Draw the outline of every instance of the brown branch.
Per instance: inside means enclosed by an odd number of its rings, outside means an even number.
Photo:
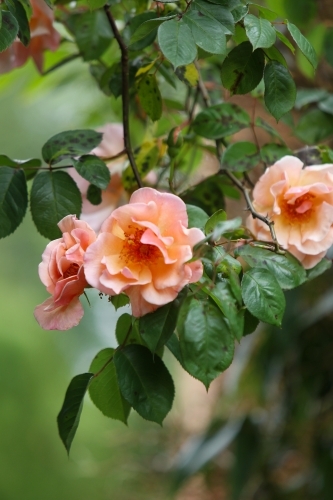
[[[104,5],[104,9],[110,25],[121,52],[122,80],[122,104],[123,118],[124,140],[124,145],[134,176],[139,187],[143,187],[143,185],[135,160],[131,145],[129,121],[129,63],[128,50],[126,45],[120,34],[115,21],[108,5]]]

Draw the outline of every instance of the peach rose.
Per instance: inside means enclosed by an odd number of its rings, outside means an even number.
[[[82,318],[84,312],[80,302],[79,297],[88,285],[84,275],[83,258],[88,246],[96,240],[96,234],[86,222],[79,220],[73,215],[68,215],[57,224],[63,233],[63,237],[50,242],[43,253],[42,261],[39,265],[39,275],[42,282],[52,296],[35,308],[34,315],[41,327],[47,330],[66,330],[78,324]]]
[[[188,219],[185,204],[180,198],[172,194],[159,192],[149,187],[137,190],[131,197],[129,204],[117,208],[103,224],[97,240],[88,249],[84,258],[85,275],[89,284],[104,293],[114,295],[124,292],[129,296],[134,316],[140,317],[175,299],[182,288],[189,283],[198,281],[202,275],[203,268],[200,261],[189,262],[193,255],[192,247],[205,237],[202,231],[195,228],[188,229]]]
[[[303,164],[297,157],[285,156],[268,169],[260,178],[253,191],[253,204],[256,211],[274,221],[274,225],[278,242],[298,259],[306,269],[312,268],[322,259],[333,242],[333,164],[329,164],[307,167],[303,168]],[[258,240],[271,241],[269,227],[259,220],[250,216],[247,220],[247,226]]]
[[[31,37],[29,45],[26,48],[17,38],[10,47],[0,54],[0,73],[5,73],[10,71],[25,64],[29,57],[32,57],[39,71],[43,72],[44,51],[48,49],[54,51],[58,48],[60,41],[60,35],[53,27],[53,21],[54,17],[53,12],[46,4],[44,0],[31,0],[31,5],[33,10],[31,19],[29,23],[30,27]]]
[[[68,169],[68,172],[76,182],[81,192],[83,201],[81,219],[86,221],[95,231],[99,231],[102,224],[105,220],[117,206],[128,202],[128,197],[123,187],[122,182],[121,174],[124,163],[124,159],[107,162],[109,168],[111,173],[111,179],[110,183],[106,189],[102,191],[102,202],[98,205],[91,204],[87,199],[87,191],[90,183],[84,179],[78,174],[74,168]],[[112,124],[108,124],[96,130],[103,133],[103,139],[99,146],[92,150],[90,153],[100,157],[109,157],[114,156],[124,149],[123,132],[123,125],[116,123]]]

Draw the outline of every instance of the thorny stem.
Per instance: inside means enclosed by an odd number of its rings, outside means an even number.
[[[265,223],[269,227],[271,235],[274,245],[276,253],[281,254],[286,253],[281,249],[276,236],[274,225],[274,221],[270,221],[268,217],[263,216],[254,210],[250,195],[250,190],[232,173],[222,167],[221,160],[222,155],[221,144],[222,140],[215,140],[216,146],[217,156],[220,164],[220,168],[219,173],[227,176],[232,182],[242,193],[245,199],[247,204],[247,208],[251,213],[252,217],[260,220]],[[204,102],[206,107],[209,107],[211,102],[209,95],[200,74],[200,69],[195,62],[198,72],[199,76],[198,87],[201,93]]]
[[[131,145],[129,121],[129,66],[128,49],[120,34],[115,21],[108,5],[104,5],[104,10],[107,16],[110,25],[121,52],[122,82],[122,104],[123,118],[124,140],[125,149],[136,181],[139,187],[143,187],[143,185],[135,160]]]

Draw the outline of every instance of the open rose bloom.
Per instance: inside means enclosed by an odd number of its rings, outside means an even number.
[[[274,221],[274,225],[278,242],[298,259],[307,270],[313,267],[325,256],[327,251],[333,243],[333,164],[329,164],[307,167],[303,168],[303,163],[296,157],[286,156],[267,169],[265,173],[261,176],[253,191],[253,205],[256,211]],[[247,220],[247,226],[258,240],[268,241],[272,240],[268,226],[259,220],[250,216]]]
[[[54,17],[52,9],[46,5],[45,0],[31,0],[31,4],[33,12],[29,23],[31,36],[29,45],[25,47],[18,38],[14,42],[11,46],[0,54],[0,73],[5,73],[10,71],[25,64],[29,57],[32,57],[39,71],[43,72],[44,51],[48,49],[54,51],[58,48],[60,41],[60,35],[53,27],[53,21]]]
[[[69,215],[61,220],[58,225],[63,234],[61,238],[51,241],[47,246],[42,257],[42,261],[39,266],[39,277],[51,295],[47,300],[35,308],[34,315],[41,327],[48,330],[66,330],[79,324],[84,312],[79,298],[88,284],[85,278],[83,266],[83,260],[84,254],[89,245],[95,241],[96,237],[95,233],[86,222],[79,220],[73,215]]]
[[[143,188],[136,191],[132,196],[129,203],[113,211],[103,224],[96,241],[87,250],[84,257],[85,275],[89,284],[104,293],[114,295],[124,292],[129,296],[134,316],[139,317],[156,309],[174,300],[182,288],[189,283],[198,281],[202,275],[202,265],[200,261],[189,262],[193,255],[192,247],[205,237],[202,231],[195,228],[188,229],[188,219],[184,202],[178,197],[172,194],[159,192],[151,188]]]

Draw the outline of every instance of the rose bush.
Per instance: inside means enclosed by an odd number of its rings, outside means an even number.
[[[40,73],[43,71],[44,51],[48,49],[54,51],[58,48],[60,41],[60,34],[54,29],[53,24],[54,17],[52,9],[42,0],[31,0],[32,12],[32,16],[29,22],[31,39],[28,47],[24,46],[18,38],[8,49],[0,53],[0,73],[6,73],[25,64],[29,57],[32,57]]]
[[[128,202],[128,196],[123,187],[121,175],[124,163],[123,159],[106,162],[111,174],[111,180],[106,190],[102,190],[102,202],[98,205],[94,205],[89,202],[87,198],[87,194],[89,182],[81,177],[74,168],[68,169],[68,173],[73,177],[81,193],[83,205],[82,206],[81,220],[85,220],[95,231],[99,231],[102,224],[105,220],[117,206]],[[103,133],[103,139],[99,146],[93,149],[90,153],[102,158],[108,158],[116,155],[124,149],[123,132],[123,126],[118,123],[104,125],[96,130]]]
[[[253,191],[253,204],[256,211],[264,216],[268,216],[273,221],[278,241],[282,246],[299,259],[306,269],[312,268],[322,259],[333,242],[333,164],[327,164],[303,168],[303,163],[296,157],[286,156],[267,169],[265,173],[261,176]],[[261,221],[250,216],[247,220],[247,226],[258,240],[271,241],[271,236],[268,226]]]
[[[151,188],[143,188],[136,191],[131,197],[129,204],[118,208],[105,220],[95,243],[91,244],[84,256],[85,275],[89,284],[104,293],[114,295],[124,292],[129,296],[134,316],[139,317],[156,309],[161,306],[174,300],[182,288],[189,283],[198,281],[202,274],[202,265],[200,261],[189,262],[193,256],[192,247],[205,237],[202,231],[196,228],[188,229],[188,218],[184,202],[178,197],[172,194],[159,192]]]
[[[95,241],[97,235],[86,222],[79,220],[72,214],[62,219],[58,225],[63,234],[61,238],[51,241],[47,246],[42,257],[42,261],[39,265],[39,275],[42,282],[52,296],[35,308],[34,315],[41,327],[48,330],[66,330],[79,324],[84,312],[79,298],[87,284],[84,273],[83,264],[84,254],[89,245]]]

